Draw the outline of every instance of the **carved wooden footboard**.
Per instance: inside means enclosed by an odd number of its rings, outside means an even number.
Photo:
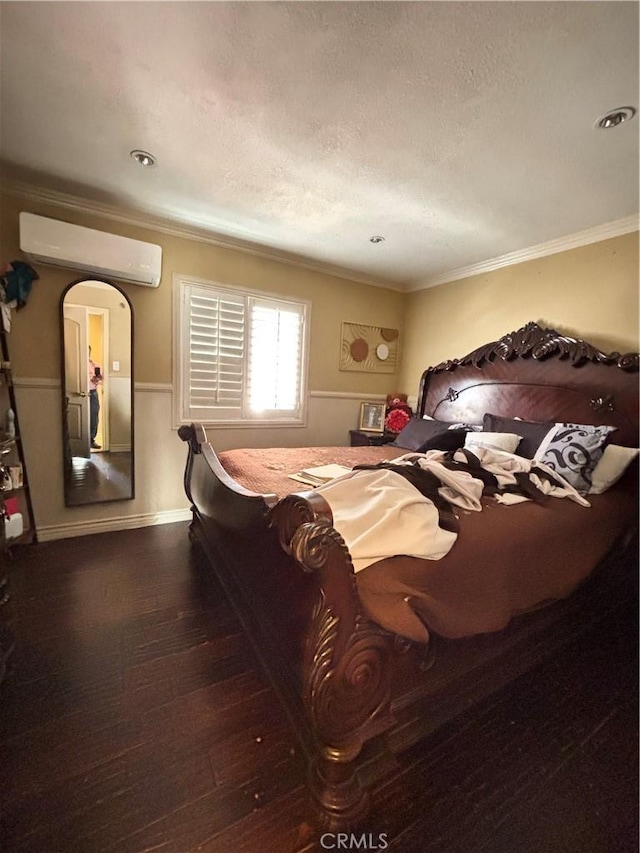
[[[190,445],[185,475],[185,489],[193,505],[192,537],[204,547],[229,597],[233,601],[259,655],[295,726],[308,758],[310,791],[323,824],[333,829],[353,825],[367,813],[367,793],[357,774],[357,760],[364,742],[390,727],[390,660],[398,641],[365,618],[360,606],[350,555],[340,535],[333,529],[330,507],[317,492],[305,492],[287,497],[278,503],[242,488],[225,474],[201,427],[194,425],[180,429],[180,437]],[[252,552],[252,543],[259,543],[259,551]]]
[[[287,497],[270,512],[271,523],[277,527],[283,551],[292,555],[304,571],[315,574],[318,585],[318,593],[305,641],[303,665],[303,702],[313,735],[315,749],[310,772],[310,788],[325,824],[334,829],[354,824],[367,813],[367,792],[360,783],[356,770],[356,762],[365,741],[391,726],[390,704],[391,662],[394,652],[394,639],[367,619],[361,611],[351,558],[342,537],[331,525],[331,512],[323,498],[315,493]]]

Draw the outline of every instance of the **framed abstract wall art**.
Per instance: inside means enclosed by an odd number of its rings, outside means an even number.
[[[342,322],[340,360],[340,370],[381,373],[394,373],[397,367],[398,357],[398,345],[399,333],[397,329],[346,322]]]

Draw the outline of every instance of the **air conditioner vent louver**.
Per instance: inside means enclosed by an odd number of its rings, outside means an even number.
[[[118,280],[154,287],[159,286],[161,275],[162,251],[160,246],[28,213],[22,211],[19,218],[20,228],[20,248],[32,262],[78,270]]]

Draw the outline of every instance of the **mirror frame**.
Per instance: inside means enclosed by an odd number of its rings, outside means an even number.
[[[130,299],[121,287],[113,281],[100,276],[95,276],[88,273],[68,284],[60,294],[59,306],[60,354],[61,403],[62,449],[64,503],[67,508],[73,508],[131,500],[135,499],[135,403],[134,366],[134,310]],[[83,503],[69,503],[67,484],[67,463],[65,437],[67,431],[66,414],[66,382],[65,359],[64,318],[64,305],[66,297],[73,287],[86,282],[98,282],[112,287],[121,295],[129,307],[130,325],[130,344],[131,348],[130,361],[131,365],[130,392],[131,418],[130,430],[131,436],[131,492],[125,497],[118,497],[87,501]]]

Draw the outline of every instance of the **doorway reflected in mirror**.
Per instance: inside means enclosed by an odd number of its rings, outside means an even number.
[[[133,322],[131,306],[127,297],[117,285],[98,279],[88,279],[70,284],[61,299],[63,403],[63,450],[65,479],[65,505],[71,506],[134,498],[133,421]]]

